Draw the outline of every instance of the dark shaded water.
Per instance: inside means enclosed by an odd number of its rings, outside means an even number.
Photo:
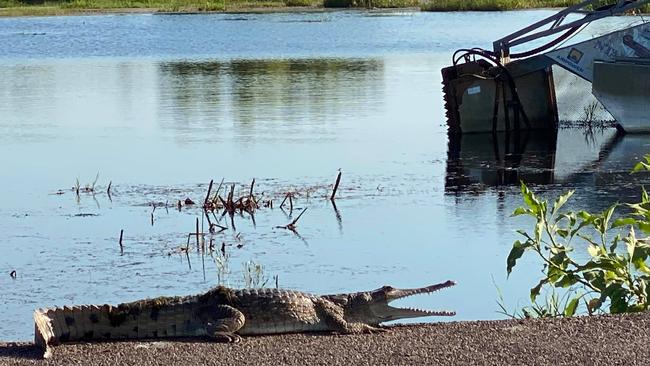
[[[474,135],[448,142],[442,106],[440,68],[448,64],[451,53],[458,47],[484,46],[510,30],[550,14],[544,11],[491,14],[440,14],[349,12],[309,14],[155,16],[147,15],[0,19],[0,167],[2,171],[0,218],[0,333],[3,339],[30,339],[32,332],[31,309],[44,306],[128,301],[144,297],[201,292],[220,281],[233,286],[245,286],[245,263],[251,260],[264,266],[262,278],[272,287],[277,274],[280,286],[322,293],[362,290],[389,284],[406,288],[454,278],[460,285],[436,296],[409,299],[409,305],[458,310],[457,320],[498,318],[496,282],[510,307],[527,304],[528,290],[536,281],[541,266],[525,259],[510,279],[505,279],[505,261],[516,231],[530,222],[508,217],[520,201],[516,184],[522,177],[550,196],[576,187],[574,206],[597,211],[615,200],[631,200],[638,196],[637,184],[646,178],[627,174],[634,161],[649,149],[645,136],[615,137],[612,129],[588,135],[578,130],[563,130],[556,136],[530,134],[507,142]],[[275,208],[260,209],[253,218],[245,214],[221,221],[229,229],[205,238],[216,244],[214,254],[177,254],[202,212],[197,208],[175,209],[175,203],[188,197],[201,203],[211,179],[222,180],[243,185],[235,192],[245,192],[251,179],[256,178],[256,194],[275,200]],[[344,176],[335,208],[326,198],[339,168]],[[92,183],[98,171],[97,194],[81,193],[78,198],[71,189],[77,178],[82,186]],[[276,208],[287,190],[298,192],[293,213]],[[299,236],[276,226],[287,224],[306,208],[298,224]],[[118,236],[124,230],[124,254],[119,253]],[[509,29],[493,26],[495,17]],[[105,191],[110,180],[112,184],[110,200]],[[222,242],[228,258],[219,254]]]

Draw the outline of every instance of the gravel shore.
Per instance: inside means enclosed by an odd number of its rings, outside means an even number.
[[[140,341],[74,344],[55,347],[53,359],[39,360],[37,350],[29,343],[0,343],[0,365],[257,365],[501,365],[646,365],[650,357],[650,314],[635,314],[619,316],[578,317],[565,319],[480,321],[397,326],[385,333],[366,335],[293,334],[273,336],[247,337],[239,344],[218,344],[207,341]]]

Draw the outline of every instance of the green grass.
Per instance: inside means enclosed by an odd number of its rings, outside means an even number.
[[[557,7],[567,7],[579,3],[579,0],[430,0],[421,6],[422,11],[497,11],[523,9]]]
[[[309,7],[316,8],[322,7],[331,8],[392,8],[419,7],[425,11],[494,11],[554,7],[565,7],[578,3],[578,0],[0,0],[0,16],[45,15],[59,15],[84,12],[120,11],[126,9],[145,9],[153,11],[172,12],[217,11],[233,11],[261,8]]]
[[[320,4],[320,2],[316,3],[312,0],[284,0],[284,4],[289,7],[310,7],[314,6],[314,7]]]
[[[270,8],[300,6],[316,6],[321,5],[320,0],[317,4],[312,0],[40,0],[0,0],[0,16],[45,15],[59,15],[91,11],[105,11],[129,9],[151,9],[152,11],[171,12],[219,11],[258,8]]]
[[[395,8],[416,7],[420,6],[420,0],[323,0],[323,6],[327,8]]]

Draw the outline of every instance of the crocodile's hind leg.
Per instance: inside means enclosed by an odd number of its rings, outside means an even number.
[[[320,299],[315,303],[318,314],[324,320],[331,331],[345,334],[376,333],[385,332],[387,329],[375,327],[361,322],[349,322],[345,320],[343,309],[339,306],[328,300],[324,299]]]
[[[242,338],[237,334],[234,333],[242,328],[245,322],[245,318],[244,314],[232,306],[224,305],[218,305],[215,310],[215,313],[211,316],[211,320],[207,322],[206,329],[209,337],[217,342],[234,343],[239,342]]]

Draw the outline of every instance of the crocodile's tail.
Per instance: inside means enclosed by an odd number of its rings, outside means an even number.
[[[45,359],[51,355],[50,346],[65,342],[117,339],[130,339],[196,335],[198,327],[192,320],[191,303],[186,302],[186,298],[178,297],[158,298],[121,304],[117,306],[105,305],[87,305],[59,308],[37,309],[34,314],[35,326],[35,344],[43,349]]]
[[[111,313],[111,305],[98,306],[94,305],[79,306],[58,308],[37,309],[34,313],[35,329],[35,344],[43,350],[43,357],[48,358],[51,354],[50,346],[69,341],[90,340],[100,338],[95,333],[102,318],[106,318],[107,314]]]
[[[138,323],[134,313],[124,309],[121,305],[117,307],[109,305],[84,305],[80,306],[67,306],[60,308],[37,309],[34,314],[35,328],[35,344],[43,349],[43,358],[51,356],[51,346],[66,342],[85,341],[107,339],[116,339],[137,338],[139,334],[137,326],[133,328],[132,322]]]

